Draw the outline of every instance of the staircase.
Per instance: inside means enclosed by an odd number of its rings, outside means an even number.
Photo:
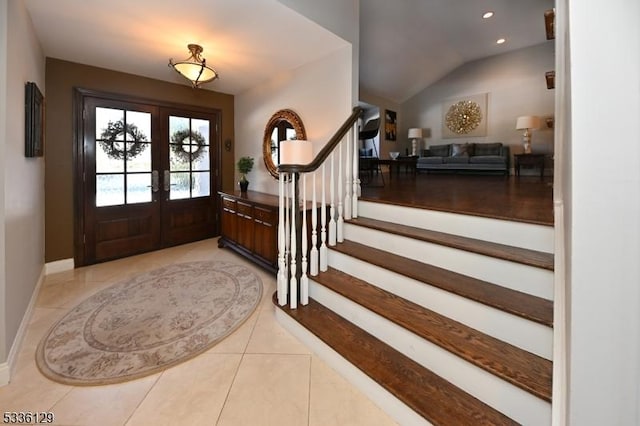
[[[343,242],[329,248],[327,270],[309,278],[309,304],[293,309],[275,303],[278,321],[403,425],[425,424],[448,425],[507,424],[551,425],[553,310],[553,228],[549,227],[376,203],[360,200],[357,207],[359,217],[345,220]]]

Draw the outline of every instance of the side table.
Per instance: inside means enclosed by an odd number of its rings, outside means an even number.
[[[520,172],[521,166],[529,167],[533,168],[538,167],[540,170],[540,178],[543,179],[544,172],[545,154],[514,154],[514,164],[515,172],[516,176],[520,176]]]

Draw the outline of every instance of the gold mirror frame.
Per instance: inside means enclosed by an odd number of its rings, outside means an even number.
[[[279,176],[277,169],[278,165],[275,164],[272,159],[271,138],[274,130],[280,123],[285,122],[291,125],[291,126],[295,131],[297,140],[306,140],[306,134],[304,126],[299,116],[293,111],[289,109],[284,109],[276,112],[270,119],[265,128],[263,140],[263,157],[265,165],[267,169],[273,177],[278,178]]]

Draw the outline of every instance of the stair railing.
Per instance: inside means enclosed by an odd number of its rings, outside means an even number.
[[[328,269],[328,247],[344,241],[344,221],[358,217],[357,201],[360,195],[358,130],[357,121],[364,111],[361,107],[354,107],[353,112],[309,164],[283,164],[278,167],[279,177],[278,271],[277,276],[277,298],[279,305],[283,306],[289,303],[290,308],[296,309],[298,304],[307,305],[309,298],[309,276],[315,276]],[[310,227],[307,215],[309,210],[311,214]],[[308,191],[311,192],[311,201],[308,200]],[[320,203],[316,202],[320,192]],[[309,187],[307,181],[310,177]]]

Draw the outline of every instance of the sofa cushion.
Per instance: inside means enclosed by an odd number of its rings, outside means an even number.
[[[430,146],[428,150],[428,156],[442,157],[446,157],[450,156],[450,154],[451,144],[447,144],[443,145],[438,145]]]
[[[428,157],[421,157],[417,160],[417,164],[442,164],[443,162],[443,157],[437,156],[432,156]]]
[[[502,156],[496,155],[481,155],[479,156],[477,155],[469,158],[469,164],[504,164],[506,159]]]
[[[462,156],[467,157],[470,155],[469,149],[470,147],[468,143],[464,143],[466,144],[452,144],[451,149],[451,156],[454,157],[458,157]]]
[[[457,156],[445,157],[443,159],[444,163],[449,164],[465,164],[469,163],[469,158],[466,154],[461,156]]]
[[[489,143],[485,144],[475,144],[475,150],[474,154],[477,156],[493,156],[493,155],[497,156],[501,155],[502,143]]]

